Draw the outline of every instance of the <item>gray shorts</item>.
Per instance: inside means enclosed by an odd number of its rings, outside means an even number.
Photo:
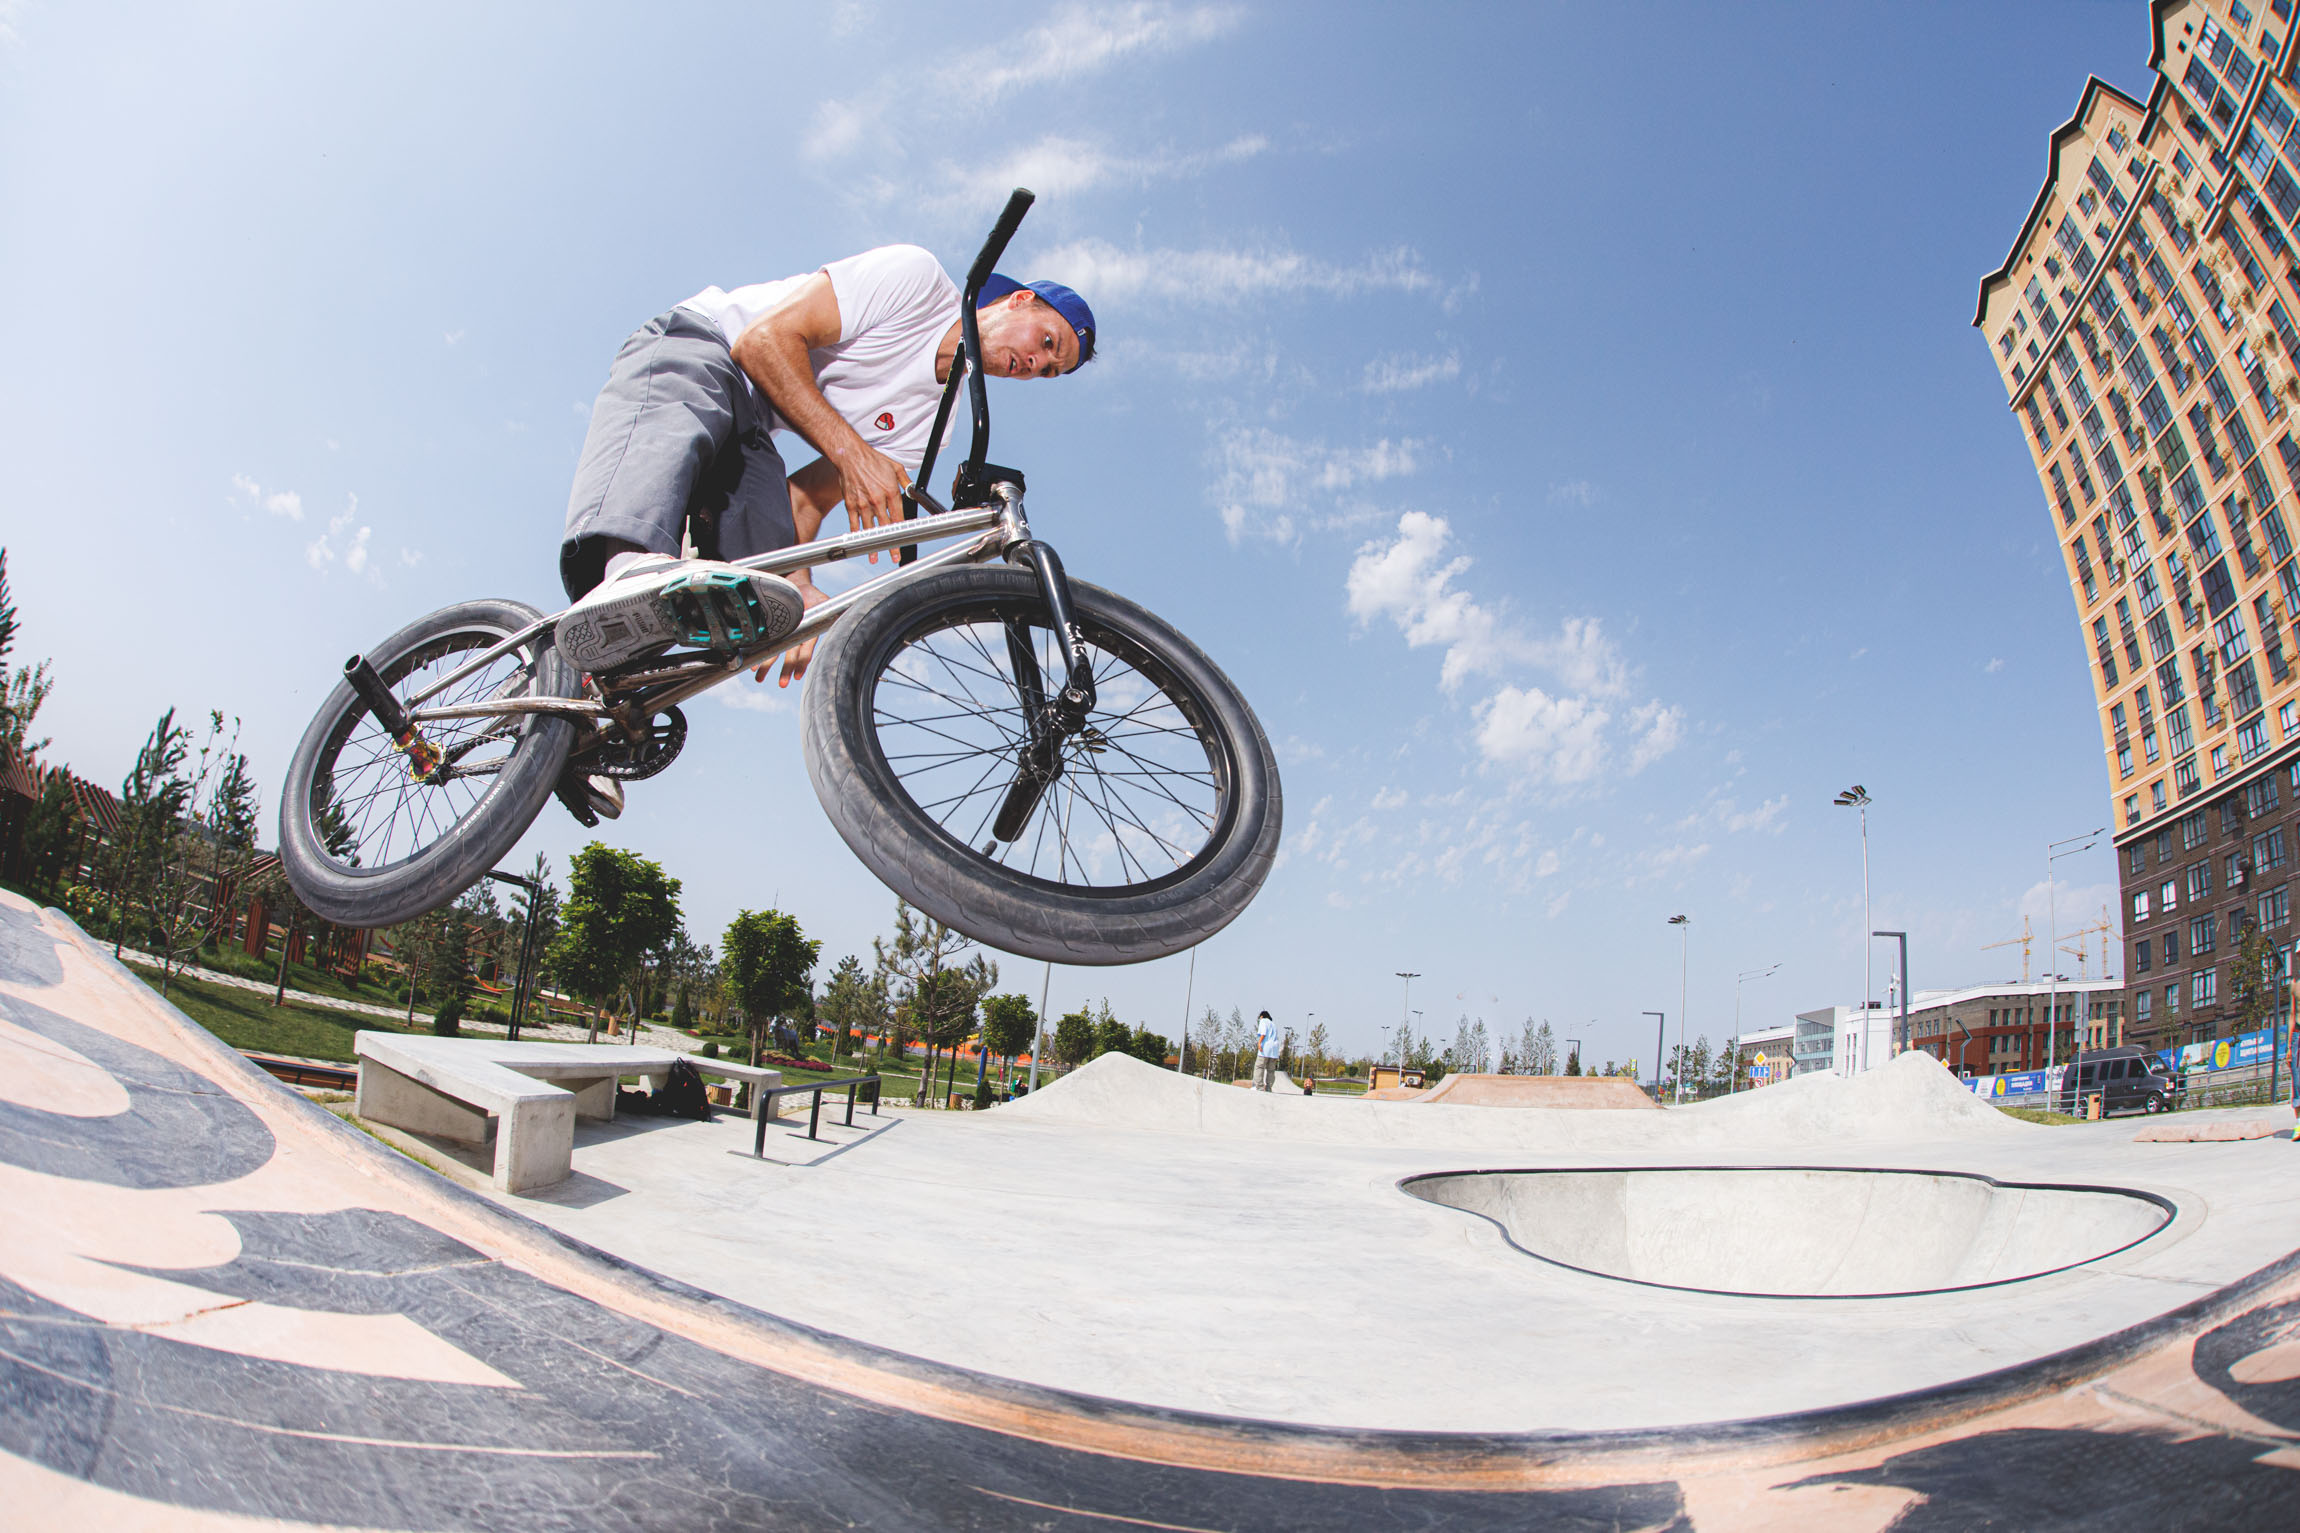
[[[788,495],[787,472],[755,395],[718,330],[701,317],[675,309],[641,326],[622,346],[594,406],[568,507],[560,564],[563,584],[571,599],[591,589],[601,578],[610,538],[653,552],[678,554],[684,530],[691,528],[697,552],[708,558],[738,559],[790,546],[798,541]]]

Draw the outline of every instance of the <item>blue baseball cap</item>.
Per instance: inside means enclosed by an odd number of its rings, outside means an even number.
[[[1072,289],[1059,283],[1042,280],[1024,284],[1004,275],[994,273],[984,281],[978,297],[978,307],[986,306],[1019,290],[1028,289],[1064,317],[1077,334],[1080,348],[1078,365],[1082,366],[1094,355],[1096,322],[1091,309],[1084,299]]]

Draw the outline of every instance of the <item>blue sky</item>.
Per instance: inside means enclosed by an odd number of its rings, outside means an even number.
[[[961,271],[1011,185],[1042,196],[1003,269],[1072,281],[1098,308],[1103,356],[1063,383],[993,386],[997,458],[1029,471],[1033,522],[1072,569],[1168,616],[1231,672],[1280,746],[1288,806],[1284,859],[1255,907],[1198,955],[1196,1004],[1270,1010],[1369,1051],[1401,1010],[1401,968],[1429,1025],[1546,1018],[1598,1058],[1651,1057],[1646,1009],[1680,1010],[1675,912],[1688,913],[1691,1028],[1732,1032],[1738,972],[1782,965],[1741,992],[1748,1026],[1860,993],[1860,843],[1837,789],[1868,785],[1876,926],[1908,928],[1920,988],[2015,975],[2021,914],[2044,926],[2043,844],[2107,822],[2109,801],[2084,656],[2032,469],[1970,317],[1977,280],[2003,258],[2088,71],[2146,95],[2144,4],[1617,6],[1016,5],[86,6],[0,2],[0,451],[22,656],[55,658],[54,757],[115,782],[160,708],[234,712],[270,789],[339,660],[424,610],[481,593],[556,604],[555,546],[588,405],[625,333],[699,288],[780,277],[880,242],[917,241]],[[793,696],[765,687],[703,700],[687,755],[610,830],[684,880],[690,927],[709,940],[739,906],[791,908],[836,958],[885,928],[893,903],[827,828],[800,767]],[[1098,997],[1172,1035],[1188,981],[1182,961],[1053,975],[1056,1010]],[[2096,918],[2114,879],[2107,851],[2062,863],[2064,923]],[[585,837],[554,807],[528,840],[560,860]],[[1039,992],[1039,965],[1007,961],[1009,985]]]

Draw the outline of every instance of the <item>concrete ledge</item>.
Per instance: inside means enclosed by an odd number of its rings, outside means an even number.
[[[619,1081],[627,1076],[660,1081],[681,1055],[658,1049],[411,1036],[362,1031],[354,1036],[360,1071],[355,1112],[369,1122],[484,1148],[493,1139],[493,1184],[507,1192],[527,1191],[563,1181],[571,1170],[573,1125],[577,1116],[612,1120]]]

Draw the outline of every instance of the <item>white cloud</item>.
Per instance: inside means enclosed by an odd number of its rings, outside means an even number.
[[[1060,7],[1041,25],[988,43],[949,62],[940,82],[922,81],[913,74],[890,74],[857,96],[820,104],[802,142],[802,154],[818,162],[843,158],[872,141],[898,148],[915,134],[905,131],[917,114],[974,113],[1010,94],[1077,82],[1118,65],[1216,39],[1237,24],[1238,12],[1223,6],[1180,7],[1153,3],[1094,6],[1072,3]],[[834,17],[834,27],[848,21],[844,13]]]
[[[1224,306],[1277,295],[1312,293],[1329,297],[1350,297],[1373,291],[1430,292],[1440,287],[1412,251],[1400,248],[1351,266],[1341,266],[1285,248],[1176,250],[1172,249],[1124,250],[1104,240],[1090,239],[1057,247],[1034,263],[1039,270],[1090,295],[1096,304],[1148,299]]]
[[[1640,706],[1631,712],[1631,725],[1638,733],[1631,752],[1629,771],[1635,774],[1673,750],[1682,738],[1684,716],[1681,708],[1663,705],[1657,700]]]
[[[1457,378],[1462,367],[1458,352],[1450,352],[1442,357],[1428,357],[1406,354],[1397,354],[1366,363],[1361,391],[1370,395],[1412,391]]]
[[[793,696],[789,691],[774,684],[774,673],[770,673],[770,682],[762,684],[746,685],[741,684],[721,686],[714,689],[712,694],[722,705],[739,710],[773,714],[788,711]]]
[[[2005,661],[2001,658],[1991,658],[1982,668],[1983,674],[1997,674],[2005,668]]]
[[[1379,812],[1403,807],[1408,801],[1408,796],[1402,789],[1384,788],[1376,793],[1371,802],[1371,807]]]
[[[1163,150],[1131,156],[1083,139],[1050,134],[1000,160],[970,164],[944,163],[935,174],[933,200],[952,211],[974,210],[997,205],[1014,186],[1028,186],[1042,197],[1069,196],[1111,183],[1140,186],[1161,180],[1193,178],[1214,168],[1255,158],[1269,150],[1269,140],[1261,134],[1246,134],[1210,151],[1183,153]]]
[[[420,565],[425,557],[423,551],[402,547],[399,552],[399,561],[402,567],[411,569]]]
[[[1766,800],[1753,810],[1743,812],[1728,808],[1724,820],[1727,830],[1734,832],[1758,831],[1778,834],[1785,828],[1783,817],[1790,798],[1786,794]]]
[[[443,333],[445,343],[451,347],[456,346],[468,333],[466,329],[460,329]]]
[[[1533,871],[1536,878],[1544,878],[1553,876],[1560,871],[1562,863],[1559,853],[1553,848],[1542,851]]]
[[[1598,489],[1590,480],[1584,478],[1552,484],[1547,493],[1547,500],[1553,504],[1571,504],[1586,507],[1594,505],[1599,497]]]
[[[381,575],[372,565],[370,549],[373,528],[366,525],[356,525],[358,508],[356,495],[351,495],[343,511],[330,519],[324,532],[306,546],[306,561],[313,569],[324,572],[339,562],[353,575],[366,574],[379,580]]]
[[[271,514],[284,517],[292,521],[300,521],[304,515],[300,494],[291,490],[274,491],[268,495],[254,478],[244,473],[235,473],[230,480],[232,492],[228,499],[231,503],[260,506]]]
[[[1536,687],[1504,686],[1477,708],[1477,744],[1487,761],[1516,768],[1530,780],[1564,786],[1586,782],[1596,776],[1605,754],[1604,731],[1611,717],[1603,708],[1579,697],[1553,697]]]
[[[1233,545],[1247,534],[1290,543],[1305,526],[1362,524],[1366,516],[1334,512],[1335,498],[1348,491],[1413,474],[1418,467],[1421,444],[1414,439],[1381,439],[1365,447],[1331,448],[1321,441],[1305,441],[1263,428],[1249,428],[1224,433],[1216,449],[1220,469],[1215,488],[1218,509]]]
[[[1410,646],[1445,645],[1440,684],[1450,691],[1473,673],[1496,673],[1515,663],[1544,668],[1570,688],[1606,698],[1625,692],[1630,670],[1595,618],[1568,617],[1553,636],[1533,638],[1505,623],[1500,612],[1480,603],[1453,583],[1474,563],[1467,555],[1446,558],[1452,530],[1447,519],[1416,511],[1401,515],[1395,539],[1362,545],[1346,579],[1349,612],[1364,622],[1383,615],[1393,619]]]

